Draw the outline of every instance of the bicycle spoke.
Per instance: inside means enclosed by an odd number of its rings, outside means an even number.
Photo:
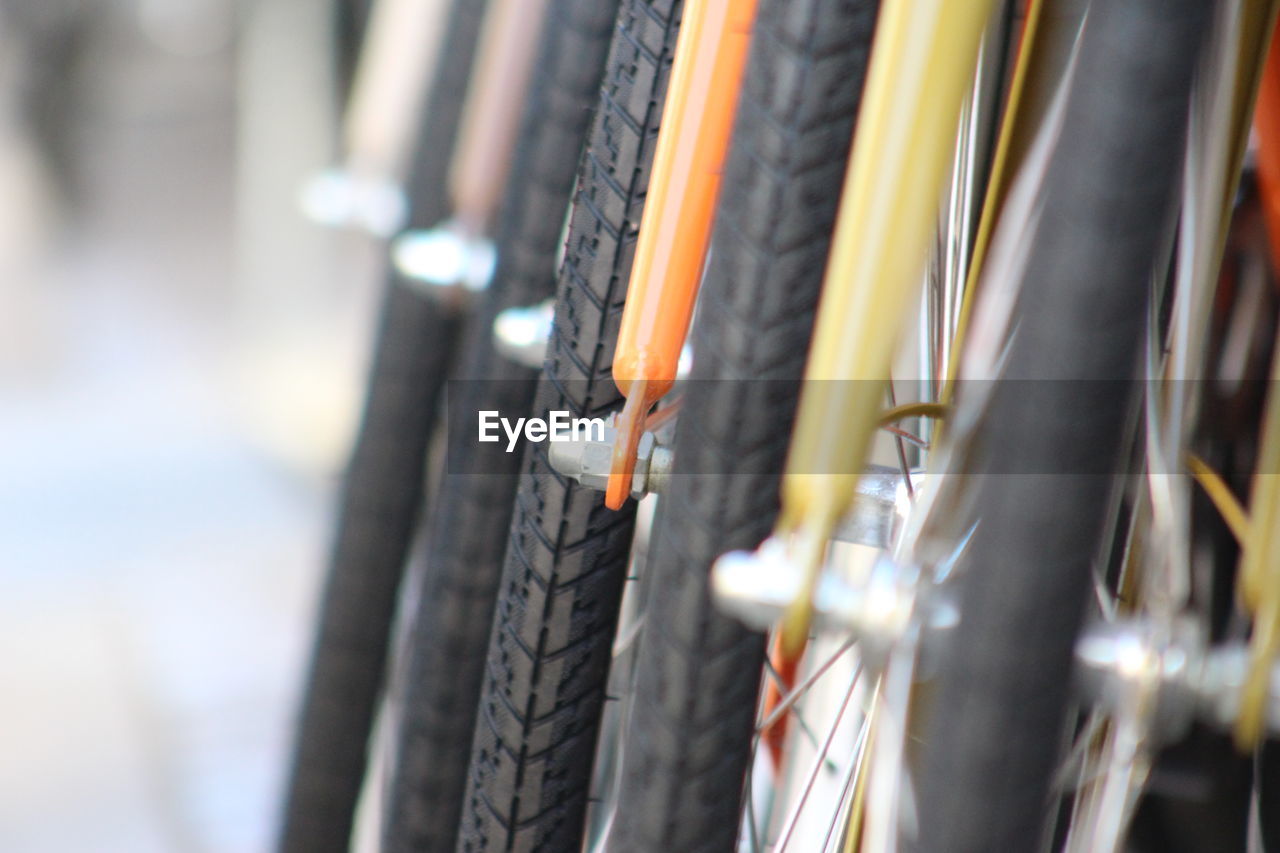
[[[841,794],[838,807],[829,826],[822,848],[824,852],[830,847],[833,838],[837,838],[837,844],[842,836],[835,836],[835,830],[842,820],[847,820],[852,806],[852,799],[855,794],[855,783],[859,777],[866,757],[866,748],[870,726],[865,723],[855,744],[854,756],[846,770],[845,777],[842,781]]]
[[[801,731],[815,749],[820,745],[816,734],[800,712],[796,710],[794,715]],[[773,666],[771,662],[766,658],[765,664],[767,673],[780,690],[785,690],[789,686]]]
[[[1123,835],[1131,817],[1147,774],[1148,762],[1143,745],[1146,722],[1136,714],[1125,714],[1123,719],[1114,722],[1105,734],[1098,759],[1102,769],[1097,775],[1098,781],[1083,797],[1083,819],[1074,820],[1065,848],[1069,853],[1091,851],[1114,851],[1121,848]]]
[[[774,724],[801,698],[802,698],[845,652],[855,645],[856,639],[851,637],[843,644],[819,667],[805,679],[802,683],[791,690],[770,713],[768,717],[757,726],[757,733],[766,730]],[[861,661],[857,666],[861,668]]]
[[[745,795],[746,799],[747,824],[751,853],[761,853],[755,812],[753,783],[755,774],[754,769],[748,772]],[[757,736],[754,740],[752,751],[752,761],[754,765],[759,740]]]
[[[1077,791],[1095,780],[1098,774],[1089,772],[1089,752],[1099,734],[1103,731],[1106,721],[1105,716],[1099,713],[1091,713],[1068,754],[1062,761],[1053,788],[1062,791]],[[1069,781],[1072,776],[1076,777],[1074,781]]]
[[[903,436],[900,430],[895,429],[893,432],[900,473],[905,486],[908,498],[913,502],[915,498],[914,488],[911,481],[910,472],[906,456]],[[887,385],[888,393],[891,407],[896,407],[897,403],[892,374],[890,374]]]
[[[774,848],[776,853],[783,853],[787,846],[798,822],[801,813],[820,772],[827,764],[827,755],[846,711],[852,699],[863,669],[859,667],[853,674],[838,711],[818,754],[806,776],[806,782],[799,798],[788,814],[783,826],[778,845]]]
[[[640,612],[629,625],[624,626],[624,631],[615,641],[612,654],[615,659],[621,656],[633,646],[639,637],[643,628],[645,620],[644,614]]]
[[[870,779],[867,793],[866,822],[864,849],[872,851],[895,851],[896,843],[902,781],[905,771],[905,749],[908,732],[908,714],[920,632],[917,626],[908,629],[892,653],[884,670],[878,708],[880,712],[876,740],[872,745]]]
[[[880,428],[921,450],[927,450],[931,449],[931,444],[919,436],[901,428],[891,425],[885,425]]]

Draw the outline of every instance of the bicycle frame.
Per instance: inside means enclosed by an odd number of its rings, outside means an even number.
[[[787,541],[789,557],[803,574],[801,591],[785,616],[780,640],[785,657],[798,658],[808,634],[811,602],[828,538],[853,501],[861,468],[878,425],[885,383],[903,322],[918,288],[948,163],[952,159],[956,126],[994,0],[958,3],[941,0],[890,0],[882,5],[849,171],[846,177],[803,391],[783,484],[782,511],[774,536]]]
[[[450,219],[432,229],[402,233],[391,250],[394,263],[407,280],[430,286],[426,290],[447,304],[459,305],[464,291],[486,288],[496,260],[488,236],[507,179],[542,28],[546,25],[548,0],[492,0],[484,16],[447,180],[452,209]]]
[[[470,237],[486,234],[509,170],[521,113],[520,106],[527,90],[541,29],[545,24],[547,0],[496,0],[486,15],[472,72],[474,81],[469,89],[449,178],[449,187],[454,205],[454,217]]]
[[[404,172],[415,129],[414,125],[425,94],[430,87],[434,72],[434,62],[445,25],[449,4],[446,0],[378,0],[373,9],[360,55],[343,130],[347,168],[355,177],[389,183],[399,182]]]
[[[637,449],[649,410],[674,385],[680,353],[688,331],[708,245],[723,164],[728,149],[757,0],[690,0],[678,39],[671,79],[618,340],[613,361],[613,375],[618,388],[627,399],[618,421],[605,502],[611,509],[619,509],[630,494]]]
[[[448,23],[450,4],[447,0],[377,0],[370,12],[341,125],[341,165],[314,175],[303,189],[300,204],[305,214],[317,223],[331,227],[354,227],[382,239],[400,230],[408,216],[408,201],[403,186],[417,130],[417,121],[427,93],[433,86],[441,40]]]
[[[1239,590],[1242,603],[1254,615],[1254,632],[1251,640],[1248,676],[1234,733],[1237,747],[1249,750],[1260,741],[1266,729],[1266,703],[1271,690],[1272,664],[1280,650],[1280,479],[1280,408],[1280,347],[1274,355],[1261,433],[1259,458],[1252,485],[1246,534],[1240,544]],[[1276,170],[1280,160],[1280,38],[1275,37],[1275,4],[1271,4],[1271,46],[1257,85],[1257,128],[1259,136],[1259,169],[1263,190],[1265,216],[1272,239],[1272,253],[1280,250],[1275,238],[1280,229],[1280,188],[1276,184]]]

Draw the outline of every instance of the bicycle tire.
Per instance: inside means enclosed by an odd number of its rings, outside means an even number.
[[[918,849],[934,851],[1024,850],[1041,839],[1052,808],[1050,786],[1068,722],[1073,652],[1091,590],[1091,562],[1100,543],[1111,491],[1124,473],[1120,461],[1140,383],[1136,382],[1151,276],[1169,226],[1179,177],[1190,87],[1204,32],[1209,31],[1211,4],[1197,0],[1128,0],[1092,4],[1070,92],[1039,200],[1044,215],[1031,239],[1004,374],[991,388],[972,455],[975,517],[980,520],[958,568],[960,622],[946,646],[923,751]]]
[[[410,567],[409,623],[403,659],[392,663],[393,695],[397,708],[393,739],[394,764],[382,824],[383,850],[389,853],[454,850],[478,697],[521,457],[496,444],[476,444],[473,419],[480,410],[525,414],[532,408],[537,372],[501,357],[491,344],[494,319],[505,308],[533,305],[554,295],[557,252],[585,137],[598,96],[618,0],[553,0],[548,9],[508,181],[498,213],[495,238],[498,260],[493,281],[464,343],[461,370],[449,389],[450,428],[449,463],[438,490],[448,498],[433,509]]]
[[[602,493],[579,487],[550,468],[544,443],[526,447],[494,614],[475,728],[457,850],[564,851],[580,848],[600,713],[634,524],[634,504],[614,513],[604,507]],[[564,261],[558,279],[555,323],[534,411],[567,410],[578,416],[601,416],[617,409],[621,401],[610,371],[679,19],[680,0],[623,0],[611,45],[599,104],[580,170]]]
[[[710,565],[726,549],[754,549],[771,531],[780,507],[780,485],[839,200],[832,188],[843,184],[878,5],[877,0],[761,0],[713,234],[713,247],[692,334],[694,363],[675,430],[675,474],[660,499],[645,581],[649,589],[628,726],[622,747],[623,777],[608,849],[619,852],[736,850],[744,779],[751,759],[757,700],[765,653],[765,636],[715,609],[710,588]]]
[[[287,785],[279,849],[287,853],[317,853],[346,850],[366,763],[367,745],[382,684],[397,590],[423,500],[427,451],[445,380],[462,327],[461,315],[438,304],[392,271],[386,283],[361,423],[348,464],[338,504],[336,529],[318,609],[317,626],[302,697]],[[448,23],[437,74],[429,91],[409,182],[413,227],[434,225],[450,211],[445,182],[486,1],[455,0]]]

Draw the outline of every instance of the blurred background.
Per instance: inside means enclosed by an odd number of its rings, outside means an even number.
[[[337,118],[360,10],[328,0],[0,0],[0,852],[84,851],[257,851],[269,848],[336,480],[344,459],[364,367],[378,272],[369,240],[312,225],[299,212],[299,189],[334,158]]]

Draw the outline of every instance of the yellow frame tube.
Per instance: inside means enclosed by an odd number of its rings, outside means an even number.
[[[1271,668],[1280,650],[1280,391],[1280,349],[1273,360],[1262,428],[1259,458],[1253,479],[1237,584],[1242,602],[1253,615],[1249,667],[1234,733],[1235,744],[1242,752],[1253,748],[1265,734],[1268,699],[1271,691]],[[1268,50],[1274,49],[1273,36],[1280,3],[1258,1],[1245,9],[1252,16],[1247,19],[1241,51],[1260,60],[1251,65],[1245,61],[1238,73],[1234,116],[1247,117],[1254,111]],[[1234,193],[1244,155],[1248,128],[1242,120],[1238,125],[1231,188]],[[1224,244],[1230,214],[1224,216],[1219,255]]]
[[[876,429],[886,382],[903,322],[916,295],[936,221],[940,194],[953,153],[960,110],[971,82],[981,39],[995,0],[887,0],[882,4],[850,165],[844,185],[809,361],[782,489],[782,511],[777,532],[782,537],[799,534],[793,553],[806,577],[802,590],[783,621],[783,653],[798,654],[807,636],[810,600],[827,539],[853,500],[860,471]]]
[[[1244,540],[1237,583],[1243,605],[1254,615],[1254,627],[1250,647],[1250,664],[1239,715],[1234,733],[1237,746],[1245,750],[1257,743],[1265,730],[1267,699],[1270,687],[1271,665],[1280,649],[1280,394],[1276,391],[1280,382],[1280,348],[1274,358],[1261,438],[1261,446],[1248,509],[1249,519]]]

